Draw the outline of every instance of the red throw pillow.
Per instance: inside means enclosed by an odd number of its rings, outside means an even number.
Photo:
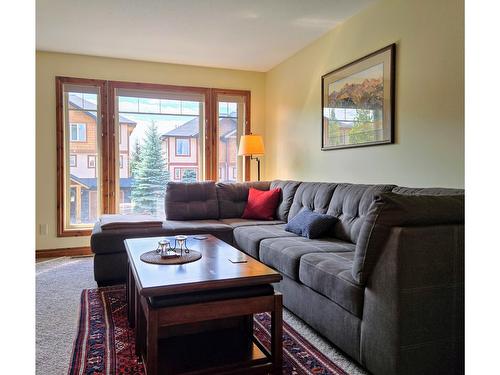
[[[248,219],[269,220],[273,220],[280,198],[281,189],[277,188],[266,191],[259,190],[254,188],[250,188],[248,196],[248,201],[243,213],[242,218]]]

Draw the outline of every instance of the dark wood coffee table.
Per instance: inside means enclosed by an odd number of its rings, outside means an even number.
[[[267,295],[244,296],[228,299],[163,307],[159,307],[151,302],[154,298],[169,296],[176,297],[195,294],[202,297],[221,290],[242,291],[278,282],[283,278],[279,273],[213,236],[208,234],[206,240],[197,240],[190,234],[187,242],[188,248],[202,253],[202,258],[194,262],[180,265],[157,265],[140,261],[140,255],[157,248],[159,240],[166,238],[173,240],[173,236],[129,239],[125,240],[128,259],[127,293],[129,323],[136,329],[136,353],[143,358],[148,375],[160,373],[209,374],[245,374],[282,373],[282,296],[277,291]],[[241,335],[241,324],[252,330],[253,313],[271,312],[271,351],[267,350],[252,334]],[[247,263],[233,263],[228,259],[245,258]],[[243,342],[249,338],[249,345]]]

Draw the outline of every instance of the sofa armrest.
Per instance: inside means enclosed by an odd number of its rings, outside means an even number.
[[[388,239],[391,228],[396,227],[429,226],[464,224],[464,195],[443,196],[409,195],[403,195],[392,193],[383,193],[376,196],[368,211],[357,240],[352,273],[354,280],[361,285],[365,285],[369,277],[374,264],[377,260],[381,250]]]
[[[464,343],[464,226],[461,224],[412,227],[393,227],[368,280],[366,284],[361,331],[361,341],[360,354],[361,362],[377,374],[416,374],[463,373],[464,369],[463,347]]]

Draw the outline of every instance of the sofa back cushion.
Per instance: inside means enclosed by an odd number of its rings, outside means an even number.
[[[333,237],[356,244],[360,230],[368,210],[376,194],[384,192],[390,192],[396,185],[370,185],[341,183],[337,185],[333,193],[327,212],[327,214],[339,218],[333,227],[332,234]]]
[[[281,188],[282,194],[280,198],[280,202],[277,209],[275,217],[279,220],[283,221],[287,221],[291,205],[292,205],[293,199],[297,189],[301,183],[300,181],[284,180],[273,180],[270,185],[270,189]]]
[[[464,189],[448,188],[438,188],[440,187],[432,188],[419,188],[403,187],[397,186],[391,191],[398,194],[409,195],[431,195],[435,196],[446,195],[464,195]]]
[[[261,190],[269,190],[270,182],[268,181],[262,181],[260,182],[228,183],[220,182],[216,184],[216,189],[219,208],[219,214],[221,219],[232,218],[241,218],[247,203],[249,188],[252,187]]]
[[[190,183],[176,182],[168,182],[166,187],[165,204],[165,214],[167,220],[192,220],[215,219],[219,219],[219,209],[215,184],[213,181],[205,181],[201,182]]]
[[[302,182],[298,188],[294,196],[292,204],[289,211],[288,220],[290,220],[298,214],[304,207],[314,212],[321,214],[326,213],[334,191],[337,184],[332,183]]]
[[[361,285],[366,284],[372,270],[388,239],[392,228],[397,227],[451,225],[464,225],[464,195],[451,195],[447,196],[439,195],[403,195],[390,192],[377,195],[369,209],[361,229],[355,251],[352,273],[354,280]]]

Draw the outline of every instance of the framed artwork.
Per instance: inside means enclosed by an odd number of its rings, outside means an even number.
[[[394,143],[394,95],[395,73],[395,43],[322,76],[322,150],[329,150]]]

